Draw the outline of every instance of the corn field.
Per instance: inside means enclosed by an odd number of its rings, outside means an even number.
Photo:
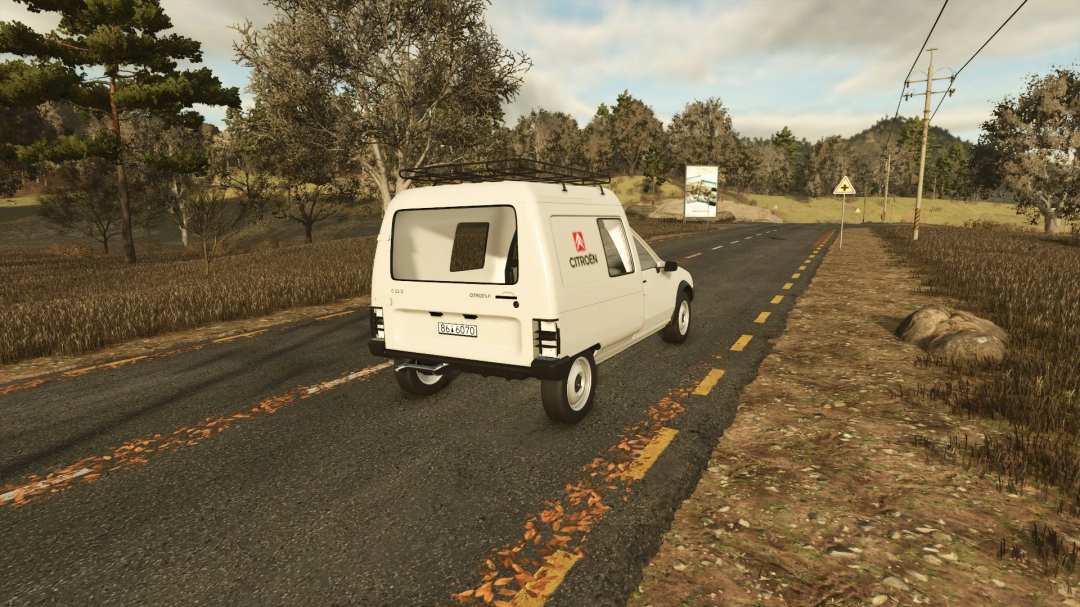
[[[1075,241],[984,224],[966,228],[924,227],[917,242],[911,241],[910,229],[879,229],[875,231],[904,264],[912,267],[928,293],[954,301],[956,305],[993,320],[1009,333],[1009,348],[1003,363],[979,367],[953,367],[954,379],[929,390],[928,397],[947,402],[954,412],[1003,421],[1009,432],[988,438],[980,444],[954,441],[946,450],[958,450],[958,461],[978,463],[996,477],[1000,488],[1015,492],[1027,485],[1060,491],[1059,508],[1080,516],[1080,248]]]
[[[353,238],[232,255],[214,259],[211,276],[207,278],[202,260],[186,258],[179,249],[142,252],[139,265],[130,266],[118,255],[104,256],[89,247],[34,249],[23,247],[0,247],[0,365],[38,356],[83,353],[128,340],[220,322],[264,315],[290,307],[328,303],[369,293],[372,262],[375,248],[375,238]]]

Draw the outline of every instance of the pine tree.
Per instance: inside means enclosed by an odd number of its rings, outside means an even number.
[[[121,122],[131,115],[161,117],[172,123],[195,127],[202,123],[202,115],[190,109],[194,104],[239,107],[240,102],[237,88],[224,88],[208,68],[179,70],[176,61],[202,62],[201,44],[176,34],[162,34],[173,26],[157,0],[111,0],[107,2],[84,0],[17,0],[31,11],[56,13],[61,19],[57,29],[44,35],[19,22],[0,22],[0,54],[12,54],[25,59],[0,63],[0,105],[31,107],[50,101],[63,101],[80,110],[108,117],[111,123],[110,137],[83,138],[73,135],[50,144],[45,142],[19,150],[26,159],[59,161],[96,156],[116,164],[125,254],[130,263],[137,261],[132,234],[125,151],[121,136]]]

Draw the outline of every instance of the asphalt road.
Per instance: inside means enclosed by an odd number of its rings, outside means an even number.
[[[821,254],[804,265],[814,245],[832,226],[752,224],[655,244],[661,257],[682,260],[697,282],[690,336],[684,345],[671,345],[654,336],[598,367],[598,396],[589,417],[574,427],[549,422],[539,401],[539,382],[462,375],[443,391],[425,399],[402,394],[389,370],[367,352],[367,315],[359,312],[73,377],[56,376],[38,386],[0,393],[0,487],[0,604],[446,605],[454,593],[482,585],[479,570],[495,551],[522,537],[524,523],[554,503],[566,502],[567,485],[583,477],[583,468],[612,450],[647,411],[667,407],[663,425],[679,432],[639,482],[603,500],[610,509],[585,533],[568,534],[583,554],[548,599],[548,605],[624,605],[681,500],[690,495],[722,430],[732,421],[742,387],[752,380],[772,338],[782,332],[788,311],[817,268]],[[687,393],[714,367],[726,373],[706,396]],[[66,471],[43,485],[28,485],[55,470]],[[17,508],[12,487],[31,488]],[[743,334],[753,336],[743,351],[730,350]]]

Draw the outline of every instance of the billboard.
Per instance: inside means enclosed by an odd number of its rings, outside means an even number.
[[[686,177],[684,193],[684,218],[716,218],[718,191],[718,166],[707,166],[687,165],[686,170]]]

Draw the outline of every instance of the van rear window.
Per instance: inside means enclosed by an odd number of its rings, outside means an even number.
[[[516,284],[518,278],[516,240],[516,215],[513,207],[506,205],[401,210],[394,215],[391,249],[391,275],[394,280],[475,284]]]
[[[469,223],[459,223],[456,229],[450,261],[450,272],[457,272],[481,269],[485,266],[489,224],[485,223],[473,222]]]

